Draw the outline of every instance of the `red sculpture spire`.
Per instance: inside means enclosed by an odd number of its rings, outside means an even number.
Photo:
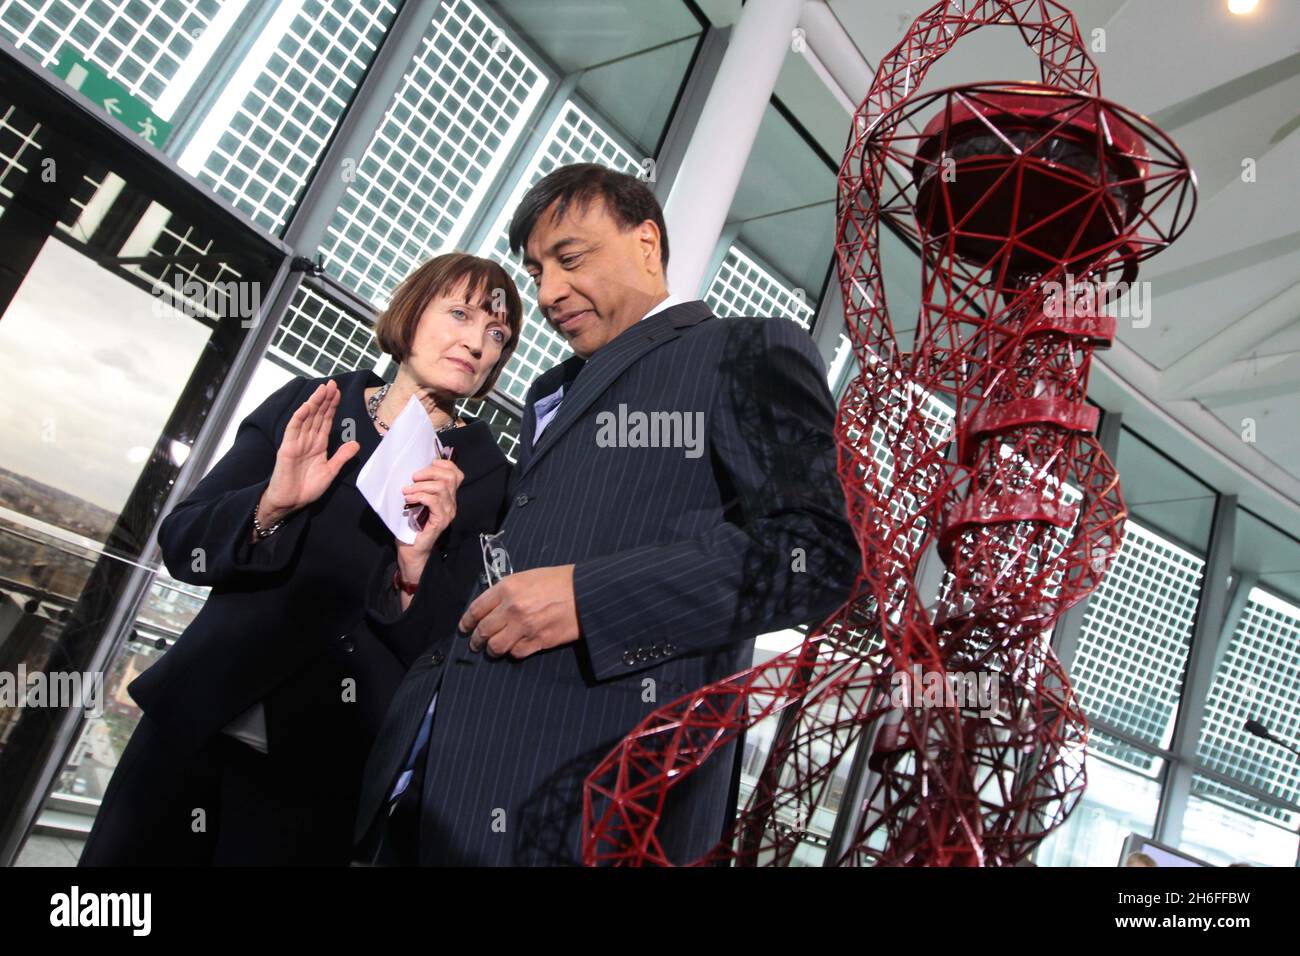
[[[1051,0],[944,0],[922,14],[883,62],[854,120],[839,177],[835,262],[858,374],[843,393],[837,423],[840,475],[864,560],[852,599],[794,651],[665,705],[636,727],[586,780],[584,857],[586,863],[670,864],[655,836],[666,795],[721,747],[765,718],[780,718],[765,767],[729,835],[696,864],[785,865],[798,845],[838,765],[857,747],[867,758],[860,786],[841,801],[833,865],[1015,865],[1065,818],[1083,791],[1086,721],[1048,639],[1060,614],[1095,589],[1121,547],[1125,511],[1115,470],[1095,440],[1096,410],[1084,402],[1093,349],[1109,347],[1116,327],[1102,300],[1184,230],[1195,206],[1194,177],[1176,144],[1144,118],[1101,98],[1098,74],[1069,11]],[[1040,58],[1042,83],[978,83],[919,94],[927,70],[965,34],[988,25],[1012,25]],[[921,307],[908,348],[900,344],[887,305],[879,242],[882,220],[912,243],[921,257]],[[997,694],[980,709],[965,695],[919,694],[917,675],[934,691],[980,680]]]

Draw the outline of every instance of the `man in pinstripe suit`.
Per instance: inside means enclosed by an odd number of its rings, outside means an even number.
[[[669,297],[665,283],[668,242],[660,207],[644,183],[598,165],[563,166],[538,182],[521,202],[510,226],[510,242],[534,280],[540,310],[576,353],[538,378],[529,391],[501,535],[515,573],[474,596],[455,628],[433,622],[417,597],[404,613],[391,587],[393,564],[378,570],[372,590],[371,624],[384,635],[418,635],[428,646],[397,693],[368,763],[357,824],[358,859],[447,865],[569,865],[580,863],[583,778],[651,710],[691,690],[751,666],[754,635],[825,618],[847,599],[860,562],[835,469],[834,410],[820,359],[809,336],[786,318],[716,320],[705,303]],[[657,831],[672,863],[691,862],[721,838],[734,810],[741,752],[735,741],[672,791]]]

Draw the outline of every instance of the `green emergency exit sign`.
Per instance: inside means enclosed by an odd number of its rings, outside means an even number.
[[[59,51],[55,74],[93,101],[107,113],[155,146],[163,147],[172,130],[172,124],[155,115],[145,103],[132,95],[118,82],[108,77],[102,69],[80,57],[72,47],[66,46]]]

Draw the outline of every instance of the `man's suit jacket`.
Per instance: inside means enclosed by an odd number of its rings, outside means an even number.
[[[825,618],[846,600],[860,563],[835,467],[834,410],[822,363],[808,335],[784,318],[716,320],[698,299],[665,310],[623,331],[586,361],[574,356],[537,378],[527,397],[519,460],[512,475],[502,539],[516,571],[574,563],[574,588],[582,635],[578,641],[516,660],[469,652],[467,637],[453,628],[431,632],[419,615],[396,613],[388,595],[372,593],[371,626],[390,633],[410,630],[430,643],[399,689],[368,763],[358,818],[359,857],[365,857],[382,827],[386,796],[403,766],[434,690],[439,691],[421,797],[419,862],[450,865],[580,864],[583,778],[650,711],[694,689],[751,666],[754,635]],[[738,763],[735,740],[670,795],[658,832],[673,863],[690,862],[718,841],[730,821]],[[676,412],[704,425],[699,448],[637,446],[649,436],[635,431],[633,413]],[[559,412],[532,448],[536,400],[555,391],[563,381],[567,385]]]

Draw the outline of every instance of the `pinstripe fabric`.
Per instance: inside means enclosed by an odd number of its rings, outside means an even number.
[[[464,634],[430,634],[430,646],[400,687],[369,763],[358,823],[358,837],[372,828],[436,688],[439,694],[425,775],[420,824],[420,861],[447,865],[560,865],[580,862],[583,779],[632,727],[658,705],[750,665],[754,634],[824,618],[845,600],[860,561],[835,473],[834,411],[822,364],[808,336],[786,319],[716,320],[698,299],[657,313],[620,334],[585,362],[575,356],[541,376],[530,389],[502,538],[516,570],[573,563],[582,639],[518,661],[470,653]],[[733,808],[727,806],[737,765],[734,742],[672,792],[658,831],[674,863],[696,857],[720,837]],[[703,455],[691,458],[682,447],[600,447],[597,438],[602,413],[625,411],[703,413]],[[567,382],[562,406],[533,449],[534,403]],[[796,549],[803,549],[807,571],[793,568]]]

